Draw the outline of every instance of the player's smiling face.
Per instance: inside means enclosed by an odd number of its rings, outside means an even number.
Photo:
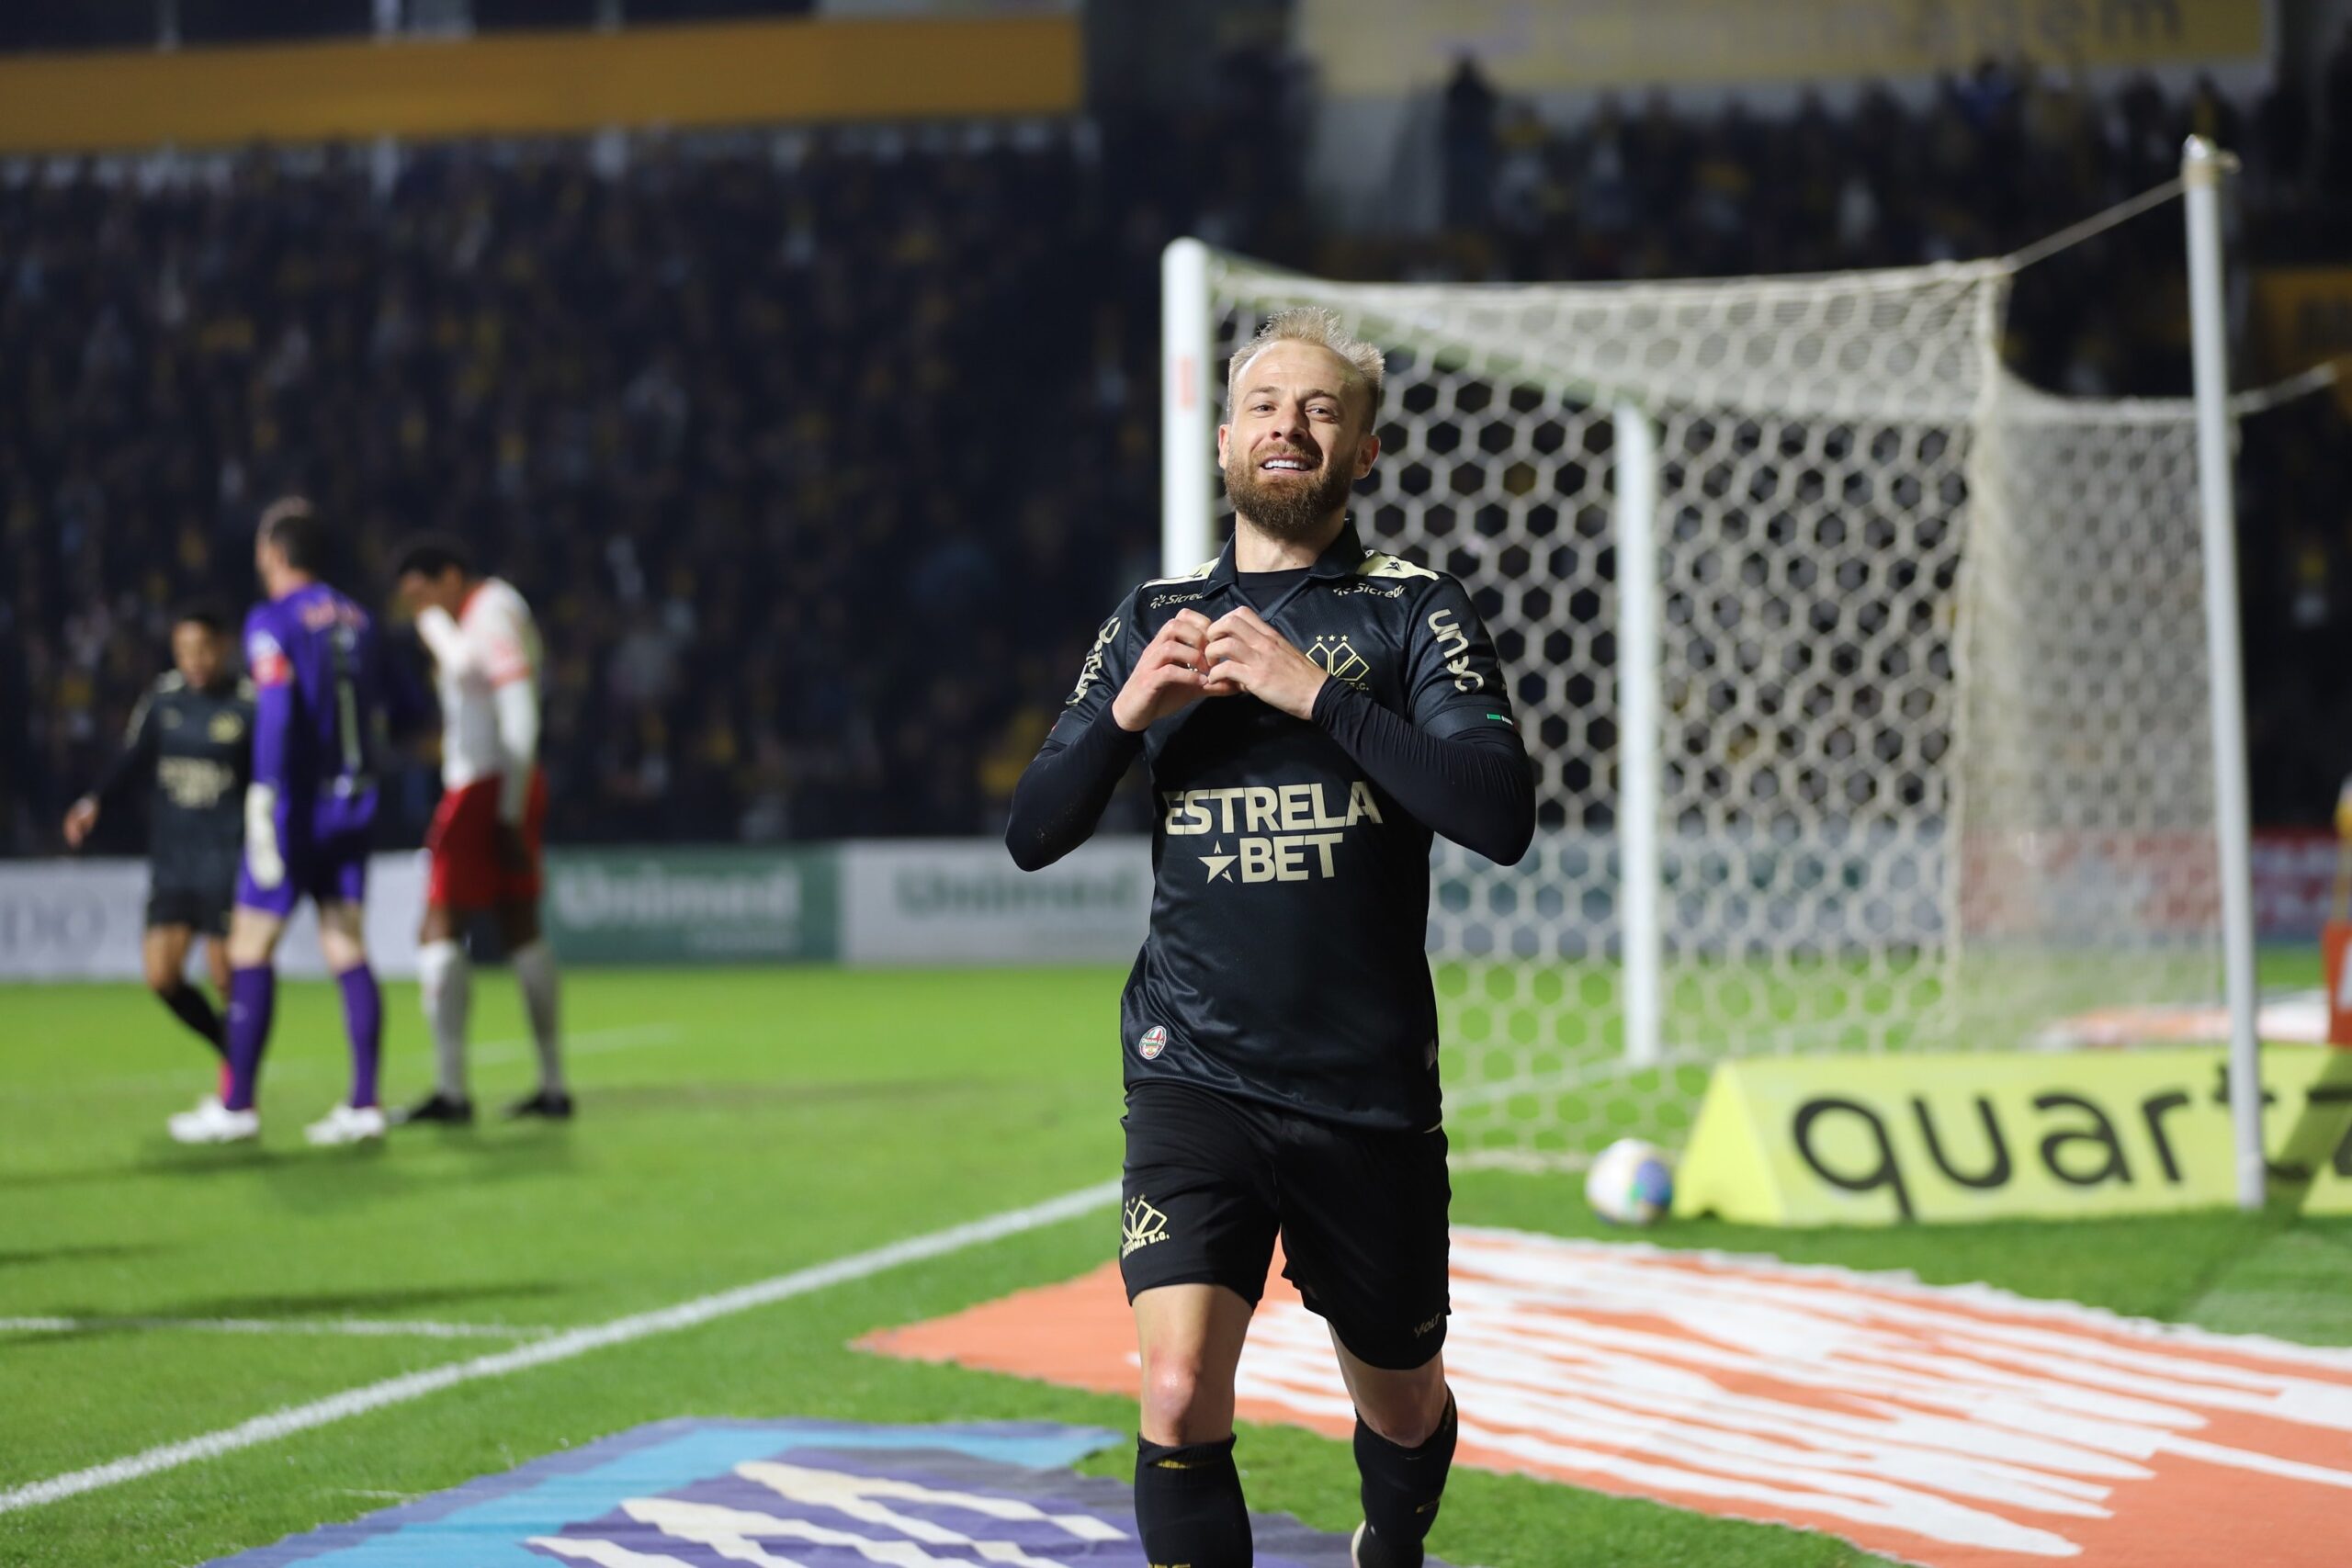
[[[1317,344],[1278,340],[1241,368],[1228,423],[1219,430],[1219,449],[1226,484],[1238,512],[1261,531],[1279,538],[1310,538],[1344,510],[1352,484],[1372,468],[1380,447],[1369,422],[1369,394],[1344,358]]]

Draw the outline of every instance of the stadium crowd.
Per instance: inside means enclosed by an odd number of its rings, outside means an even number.
[[[89,177],[0,192],[0,254],[17,258],[0,290],[0,526],[11,565],[3,688],[23,694],[0,766],[15,845],[44,845],[153,669],[169,607],[195,592],[249,601],[253,518],[273,496],[299,490],[346,525],[353,591],[380,601],[390,551],[419,527],[456,532],[537,600],[550,653],[548,750],[559,840],[826,835],[979,822],[980,761],[1020,696],[1052,688],[1067,631],[1010,612],[1013,601],[1092,602],[1125,546],[1150,540],[1148,409],[1132,409],[1112,310],[1081,133],[1068,127],[1021,136],[978,132],[938,146],[876,135],[641,156],[608,178],[584,145],[424,152],[379,192],[364,163],[332,157],[310,168],[260,156],[156,190]],[[398,817],[412,833],[430,806],[429,770],[411,768]]]
[[[273,496],[301,490],[347,525],[346,586],[378,601],[396,543],[422,527],[456,532],[535,601],[548,644],[548,756],[557,841],[990,832],[1089,630],[1075,624],[1157,559],[1157,254],[1182,231],[1332,276],[1582,279],[1833,269],[2006,251],[2168,177],[2192,127],[2246,151],[2246,259],[2352,260],[2352,112],[2321,125],[2289,94],[2242,109],[2206,86],[2177,101],[2143,82],[2104,96],[1986,68],[1919,107],[1871,91],[1849,112],[1679,114],[1661,98],[1556,129],[1464,72],[1442,103],[1443,222],[1419,236],[1346,236],[1313,226],[1296,164],[1265,156],[1252,118],[1270,100],[1306,115],[1304,77],[1261,59],[1235,60],[1224,91],[1177,118],[1114,109],[1064,125],[750,134],[687,145],[644,141],[409,149],[389,177],[359,153],[253,154],[178,169],[18,170],[0,186],[0,709],[25,718],[0,730],[0,852],[44,852],[157,667],[171,607],[195,596],[249,602],[253,520]],[[2342,691],[2281,670],[2336,668],[2352,649],[2352,443],[2324,398],[2248,427],[2245,555],[2258,814],[2274,822],[2324,818],[2345,762]],[[2016,361],[2042,385],[2086,394],[2182,390],[2178,222],[2149,220],[2023,275],[2012,322]],[[401,775],[392,830],[413,842],[435,787],[421,761]],[[2352,41],[2329,69],[2352,104]]]
[[[1662,96],[1633,107],[1608,98],[1586,123],[1556,130],[1524,105],[1503,105],[1467,62],[1448,87],[1443,133],[1447,223],[1419,268],[1509,278],[1620,279],[1822,272],[2004,254],[2161,184],[2177,173],[2184,137],[2202,133],[2246,159],[2249,207],[2263,260],[2277,261],[2280,242],[2351,241],[2340,198],[2352,193],[2352,123],[2336,127],[2323,155],[2295,93],[2277,89],[2249,114],[2206,79],[2176,102],[2144,76],[2106,97],[1988,63],[1967,78],[1946,78],[1921,107],[1873,87],[1838,114],[1810,94],[1786,117],[1758,117],[1734,103],[1715,117],[1680,116]],[[2018,368],[2056,389],[2098,396],[2182,390],[2186,326],[2179,291],[2118,285],[2118,268],[2139,285],[2181,271],[2179,218],[2125,226],[2062,265],[2022,274],[2009,328]]]
[[[2352,264],[2352,28],[2347,28],[2321,69],[2318,103],[2283,81],[2250,106],[2233,102],[2209,79],[2174,98],[2144,76],[2107,94],[1991,64],[1940,84],[1923,105],[1870,87],[1839,114],[1810,96],[1787,118],[1752,116],[1736,103],[1712,118],[1678,114],[1663,96],[1632,106],[1607,100],[1588,121],[1562,130],[1498,96],[1473,65],[1459,69],[1442,103],[1444,224],[1378,257],[1365,275],[1592,280],[1815,272],[2009,254],[2161,184],[2177,174],[2184,138],[2201,133],[2243,159],[2232,228],[2233,377],[2241,387],[2277,372],[2252,351],[2247,280],[2255,267]],[[2301,398],[2244,423],[2238,474],[2249,733],[2256,821],[2270,827],[2323,823],[2352,761],[2352,693],[2333,677],[2352,657],[2352,394]],[[2185,263],[2178,209],[2169,204],[2021,271],[2011,293],[2005,347],[2011,363],[2033,383],[2078,397],[2181,396],[2189,391]]]

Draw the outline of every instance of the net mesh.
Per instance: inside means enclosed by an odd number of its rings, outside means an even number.
[[[1995,263],[1792,280],[1609,287],[1351,285],[1295,276],[1219,255],[1210,267],[1216,364],[1281,305],[1325,304],[1390,352],[1381,461],[1356,498],[1366,541],[1454,574],[1469,587],[1511,673],[1538,777],[1539,834],[1521,864],[1502,869],[1441,840],[1430,933],[1443,1016],[1450,1132],[1471,1161],[1572,1165],[1617,1135],[1680,1142],[1712,1064],[1737,1054],[2018,1045],[2089,1010],[2218,996],[2220,923],[2191,410],[2184,403],[2082,403],[2034,394],[2000,370],[1996,344],[2008,274]],[[1645,419],[1657,436],[1654,509],[1660,1039],[1648,1066],[1627,1055],[1618,468],[1620,417]]]

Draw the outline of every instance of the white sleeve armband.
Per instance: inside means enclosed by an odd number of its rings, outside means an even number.
[[[244,806],[246,864],[256,885],[265,889],[276,888],[284,879],[285,870],[275,823],[276,794],[274,787],[261,783],[248,785]]]

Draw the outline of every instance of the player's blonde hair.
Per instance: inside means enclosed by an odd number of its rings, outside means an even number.
[[[1248,366],[1261,353],[1278,342],[1304,342],[1322,347],[1337,355],[1349,368],[1346,379],[1363,388],[1367,400],[1367,424],[1379,414],[1385,374],[1385,355],[1378,347],[1356,337],[1336,312],[1321,307],[1301,305],[1285,308],[1270,316],[1261,330],[1234,354],[1228,365],[1227,410],[1238,401],[1240,378]]]

